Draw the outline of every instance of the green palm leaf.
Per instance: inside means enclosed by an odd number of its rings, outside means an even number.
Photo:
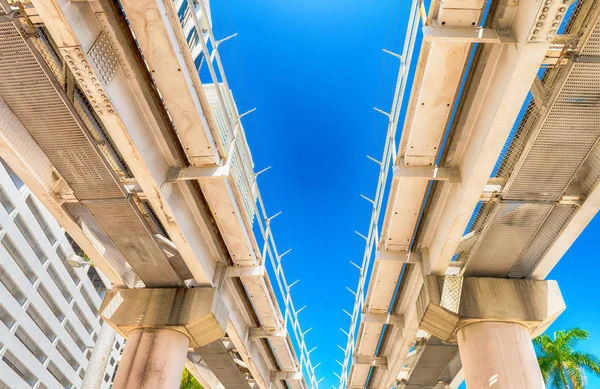
[[[600,359],[591,353],[579,352],[574,349],[578,342],[589,338],[589,332],[579,328],[575,328],[567,330],[555,332],[551,338],[547,333],[540,336],[534,340],[534,345],[538,357],[538,361],[544,381],[549,388],[558,389],[585,389],[587,384],[586,372],[600,375]]]

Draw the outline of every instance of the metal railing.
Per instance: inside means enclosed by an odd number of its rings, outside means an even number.
[[[341,375],[336,375],[339,379],[339,389],[346,389],[349,371],[356,344],[356,334],[365,303],[366,283],[368,271],[371,265],[373,255],[379,244],[379,234],[378,227],[380,220],[385,191],[390,171],[397,157],[396,135],[399,117],[403,103],[415,45],[420,19],[420,0],[412,0],[402,54],[397,54],[384,50],[385,52],[398,58],[400,63],[391,110],[389,113],[376,109],[389,118],[382,159],[379,161],[373,158],[369,158],[380,166],[379,177],[375,197],[372,201],[373,207],[367,236],[358,233],[365,241],[365,249],[361,265],[357,290],[353,291],[355,298],[352,314],[346,312],[351,318],[348,332],[343,331],[347,336],[346,348],[339,346],[344,352],[344,360],[341,364]]]
[[[304,338],[307,331],[303,331],[299,321],[298,315],[303,308],[296,310],[290,291],[295,282],[288,284],[280,259],[288,252],[281,254],[277,249],[270,223],[278,214],[269,218],[255,178],[262,172],[254,174],[252,166],[250,151],[246,142],[240,119],[246,114],[238,114],[230,90],[217,47],[224,41],[215,41],[205,5],[202,1],[194,0],[175,1],[176,5],[188,7],[185,11],[192,21],[197,36],[202,38],[189,41],[194,44],[199,43],[203,57],[197,68],[206,64],[214,86],[203,83],[205,93],[216,95],[211,109],[217,113],[215,119],[218,123],[221,141],[224,149],[219,151],[226,160],[225,164],[231,163],[233,177],[243,198],[244,206],[250,218],[250,228],[253,223],[253,215],[257,216],[256,220],[263,239],[263,247],[259,256],[259,263],[264,266],[266,261],[271,265],[278,287],[281,299],[284,305],[284,328],[291,328],[300,357],[299,369],[307,379],[311,389],[318,389],[319,380],[315,377],[315,368],[319,365],[313,365],[310,356],[312,351],[307,348]],[[211,53],[208,48],[208,43],[213,48]],[[221,82],[217,76],[217,70],[221,78]],[[216,69],[212,62],[216,62]]]

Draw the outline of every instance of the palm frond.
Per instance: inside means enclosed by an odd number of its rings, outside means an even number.
[[[588,371],[592,372],[600,376],[600,359],[594,355],[590,353],[582,352],[574,352],[571,354],[572,362]]]

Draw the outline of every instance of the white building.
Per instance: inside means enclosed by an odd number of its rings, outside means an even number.
[[[0,385],[0,389],[24,389],[29,387],[44,389],[79,388],[101,326],[97,312],[100,302],[106,291],[105,283],[93,267],[87,266],[76,269],[67,265],[65,260],[68,255],[81,250],[69,238],[61,227],[6,165],[0,163]],[[101,388],[110,388],[124,341],[118,338],[115,342]]]

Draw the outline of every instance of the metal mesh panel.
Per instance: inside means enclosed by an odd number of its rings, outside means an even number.
[[[577,208],[574,206],[567,205],[565,206],[556,206],[547,217],[544,223],[518,261],[511,270],[508,275],[509,277],[522,278],[528,277],[556,239],[567,222],[575,212]]]
[[[521,118],[517,118],[514,126],[502,150],[492,174],[493,177],[506,178],[510,177],[516,164],[524,149],[530,134],[535,125],[540,117],[540,110],[533,97],[530,91],[523,105],[527,106]],[[544,89],[544,96],[547,92]]]
[[[0,23],[0,33],[2,41],[0,45],[0,95],[23,124],[37,143],[75,192],[79,198],[90,199],[124,197],[124,193],[89,141],[61,98],[12,23]]]
[[[463,276],[447,276],[443,278],[442,292],[441,297],[440,306],[450,311],[458,314],[462,289],[463,280]]]
[[[465,272],[465,276],[478,276],[482,275],[489,276],[505,277],[523,252],[554,205],[547,204],[501,203],[477,250],[469,262]]]
[[[131,288],[136,287],[143,287],[144,285],[133,269],[128,266],[125,258],[98,224],[90,212],[82,205],[78,203],[69,203],[64,205],[64,208],[79,225],[86,237],[101,254],[108,260],[110,265],[123,280],[127,286]]]
[[[460,242],[456,252],[454,260],[463,264],[467,262],[473,253],[484,229],[488,222],[490,217],[493,213],[497,204],[493,202],[489,202],[481,205],[473,221],[467,229]]]
[[[596,143],[600,135],[600,98],[598,94],[600,87],[600,63],[575,62],[548,114],[527,155],[504,197],[509,199],[558,200]],[[582,49],[581,56],[600,55],[600,22]]]
[[[135,210],[137,206],[132,201],[125,199],[116,199],[114,200],[85,203],[86,207],[94,217],[99,225],[105,232],[122,254],[126,257],[128,262],[139,275],[148,287],[167,286],[177,285],[180,281],[168,262],[147,228],[141,214]]]
[[[579,169],[565,193],[565,195],[583,197],[587,196],[600,179],[600,143],[598,143],[587,158],[584,164]]]

